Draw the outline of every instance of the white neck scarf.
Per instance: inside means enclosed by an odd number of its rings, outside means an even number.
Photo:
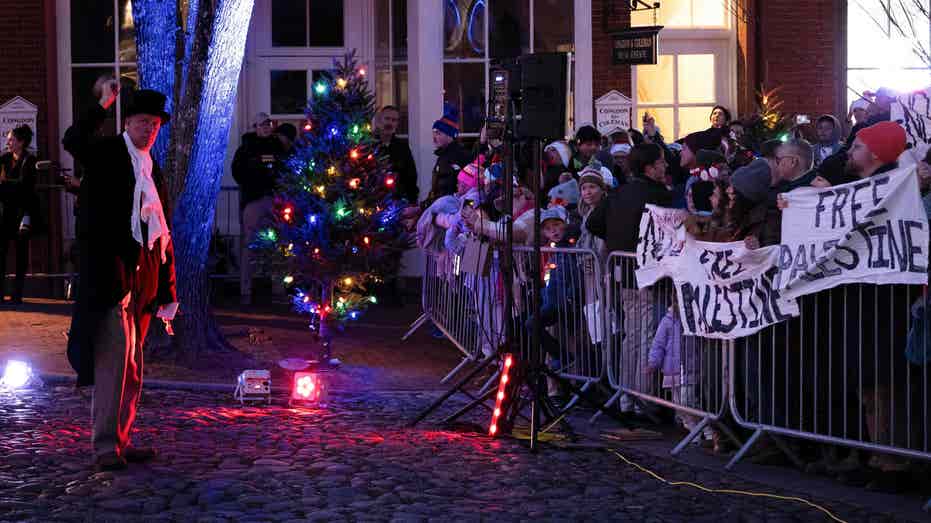
[[[131,222],[132,237],[141,245],[152,250],[155,246],[156,242],[160,242],[160,251],[162,263],[167,262],[166,251],[170,234],[156,186],[152,176],[153,163],[150,154],[136,148],[128,134],[124,132],[123,136],[132,162],[135,178],[135,184]],[[147,239],[143,242],[141,222],[147,223]]]

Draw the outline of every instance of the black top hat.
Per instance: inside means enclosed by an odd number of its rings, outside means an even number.
[[[157,116],[161,118],[163,124],[168,122],[170,118],[169,114],[165,111],[166,97],[161,93],[153,90],[145,89],[134,91],[128,107],[125,113],[126,117],[138,114],[145,114]]]

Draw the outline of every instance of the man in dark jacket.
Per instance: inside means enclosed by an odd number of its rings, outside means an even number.
[[[632,148],[628,158],[628,163],[632,173],[629,183],[619,189],[592,211],[587,222],[587,227],[592,234],[605,240],[608,251],[616,251],[635,252],[637,247],[640,221],[647,204],[653,204],[666,207],[670,206],[672,195],[665,185],[667,163],[662,149],[656,144],[643,143]]]
[[[628,157],[628,163],[632,173],[630,180],[591,212],[586,224],[590,233],[605,240],[608,251],[636,252],[639,236],[640,221],[648,203],[668,208],[672,201],[672,195],[665,185],[667,165],[663,149],[658,145],[651,143],[642,143],[633,147]],[[633,284],[630,288],[621,289],[622,305],[622,321],[625,344],[624,366],[629,372],[625,377],[628,383],[634,384],[644,379],[639,370],[646,366],[652,338],[656,330],[658,320],[654,312],[654,302],[653,289],[638,290]],[[631,398],[621,397],[621,410],[630,411],[633,407]],[[645,392],[650,386],[644,385]]]
[[[81,289],[74,313],[80,320],[72,324],[69,357],[78,374],[78,384],[95,384],[93,400],[93,449],[97,467],[105,471],[125,468],[127,462],[143,461],[154,457],[155,449],[135,447],[130,444],[130,436],[142,385],[143,346],[153,313],[165,322],[167,331],[178,308],[175,286],[173,247],[168,227],[169,220],[161,203],[166,197],[164,179],[149,152],[163,123],[168,120],[164,95],[150,90],[136,91],[126,111],[125,131],[122,135],[97,139],[95,135],[117,97],[119,82],[102,78],[94,88],[100,100],[65,133],[63,146],[86,169],[81,185],[82,206],[78,219],[81,260]]]
[[[273,197],[278,179],[278,160],[285,151],[281,142],[273,133],[274,126],[268,115],[260,112],[255,118],[253,124],[255,131],[244,134],[240,146],[235,153],[232,165],[232,175],[240,187],[240,221],[242,234],[240,247],[240,285],[241,303],[246,306],[252,302],[252,281],[254,273],[254,263],[252,252],[248,246],[254,239],[260,228],[270,220],[274,202]]]
[[[469,163],[472,159],[471,155],[455,140],[459,133],[458,120],[458,110],[453,106],[447,103],[444,108],[444,116],[433,124],[433,141],[437,158],[432,175],[431,189],[427,200],[421,206],[426,208],[435,200],[443,196],[455,194],[457,187],[457,178],[459,171]]]
[[[378,147],[388,154],[392,170],[397,176],[395,187],[396,194],[411,204],[417,204],[419,196],[418,179],[415,163],[408,143],[396,136],[400,117],[399,108],[390,105],[383,107],[375,116],[375,127],[376,135],[379,140]]]

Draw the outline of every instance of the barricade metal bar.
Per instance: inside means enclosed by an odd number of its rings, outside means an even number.
[[[850,284],[800,298],[800,316],[734,342],[731,358],[733,368],[747,370],[730,376],[730,408],[737,424],[762,434],[793,437],[880,453],[871,458],[869,466],[883,470],[904,470],[909,464],[901,458],[931,460],[928,425],[929,347],[928,330],[931,326],[931,319],[925,310],[927,291],[922,286]],[[728,465],[732,467],[759,438],[755,436]]]
[[[638,289],[635,273],[637,261],[632,253],[614,252],[609,255],[606,265],[607,277],[605,295],[607,299],[604,320],[606,326],[612,326],[608,346],[606,371],[610,384],[617,392],[605,403],[606,408],[619,401],[622,410],[630,410],[641,404],[651,404],[676,410],[680,423],[688,430],[688,435],[673,448],[672,453],[681,452],[689,442],[703,435],[710,438],[713,429],[721,430],[728,438],[740,443],[733,432],[719,422],[728,407],[728,348],[722,341],[682,335],[677,309],[673,308],[675,290],[669,279],[647,288]],[[618,325],[620,332],[616,332],[612,325]],[[599,417],[597,412],[590,421]],[[654,361],[650,366],[651,354]]]

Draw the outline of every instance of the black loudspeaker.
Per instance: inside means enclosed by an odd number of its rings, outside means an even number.
[[[567,88],[567,55],[558,53],[543,53],[521,56],[520,61],[521,120],[518,126],[518,135],[523,138],[556,139],[564,137],[566,133]]]
[[[567,101],[566,85],[567,79],[567,55],[556,53],[540,53],[495,63],[491,69],[491,92],[488,120],[489,127],[497,134],[512,114],[512,108],[522,117],[514,123],[514,137],[519,138],[559,139],[565,136]]]

